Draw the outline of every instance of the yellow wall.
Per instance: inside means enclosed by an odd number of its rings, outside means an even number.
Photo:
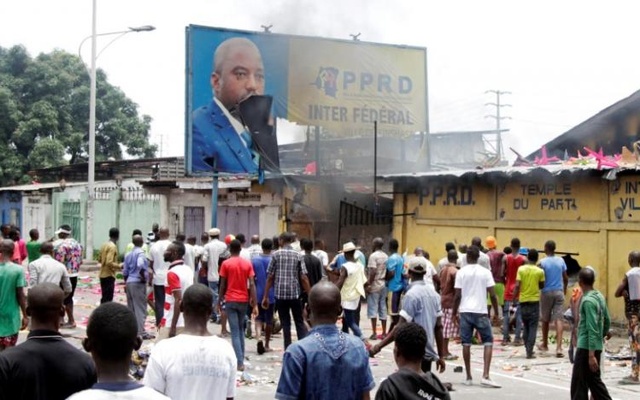
[[[415,193],[399,194],[395,196],[394,214],[417,212],[414,216],[394,218],[394,237],[400,241],[402,251],[421,246],[430,252],[432,261],[436,261],[445,256],[444,243],[451,241],[457,244],[469,244],[473,236],[484,238],[489,235],[495,236],[500,248],[509,245],[511,238],[518,237],[524,247],[543,249],[545,241],[551,239],[556,242],[558,251],[579,253],[575,258],[582,267],[592,265],[596,270],[596,288],[604,294],[614,319],[624,320],[624,301],[614,297],[614,292],[628,267],[627,258],[629,252],[640,248],[640,175],[624,176],[610,182],[597,176],[579,175],[556,179],[527,176],[497,184],[479,180],[472,183],[440,182],[431,178],[428,184],[418,186]],[[395,191],[400,193],[402,188],[398,186]]]

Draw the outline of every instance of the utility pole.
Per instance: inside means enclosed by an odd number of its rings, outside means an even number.
[[[501,115],[501,109],[504,107],[511,107],[511,104],[505,104],[501,103],[501,96],[512,94],[508,91],[492,90],[486,90],[485,95],[490,93],[495,94],[496,98],[496,102],[491,102],[484,104],[487,106],[492,106],[496,108],[496,115],[487,115],[486,118],[494,118],[496,121],[496,154],[499,161],[502,161],[503,156],[502,141],[501,135],[503,131],[501,128],[501,121],[505,119],[511,119],[511,117],[506,117]]]
[[[163,135],[161,134],[159,135],[160,139],[159,154],[160,157],[164,156],[163,155]]]

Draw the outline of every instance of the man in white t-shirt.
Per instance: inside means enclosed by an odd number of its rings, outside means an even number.
[[[149,253],[149,285],[153,285],[154,305],[154,311],[156,319],[156,327],[159,328],[164,315],[165,292],[166,278],[169,263],[164,261],[164,254],[171,241],[168,240],[169,236],[169,228],[163,227],[158,231],[159,240],[152,244]]]
[[[86,331],[87,337],[82,343],[85,350],[90,353],[95,363],[99,381],[92,388],[78,392],[68,399],[73,400],[109,400],[113,399],[126,400],[168,400],[169,398],[132,380],[129,375],[132,351],[140,348],[142,340],[138,335],[138,329],[135,315],[124,305],[113,302],[107,302],[99,306],[90,316]]]
[[[186,235],[181,233],[176,235],[176,240],[184,244],[185,248],[185,254],[183,258],[184,264],[192,268],[195,274],[195,250],[193,245],[187,240]],[[195,237],[190,237],[194,244],[195,242]]]
[[[489,256],[487,256],[484,252],[480,250],[478,259],[476,263],[489,270],[491,269]],[[479,237],[474,237],[471,242],[471,246],[475,246],[481,249],[482,239]],[[469,264],[466,254],[463,254],[459,259],[462,267]]]
[[[491,324],[487,313],[486,300],[487,292],[490,296],[494,312],[494,319],[497,320],[498,312],[497,298],[494,288],[495,284],[490,270],[477,264],[480,251],[478,246],[473,245],[468,248],[466,255],[468,263],[457,272],[455,280],[455,298],[453,312],[453,319],[459,321],[461,341],[463,346],[463,355],[466,372],[466,379],[463,383],[468,386],[472,386],[472,379],[470,365],[470,351],[474,329],[479,332],[484,348],[484,370],[481,385],[486,387],[501,388],[499,384],[491,380],[489,373],[492,355],[493,338]]]
[[[323,276],[326,277],[327,275],[327,270],[329,266],[329,259],[328,254],[325,250],[325,245],[323,240],[317,239],[314,243],[314,249],[311,253],[314,255],[320,260],[323,268]]]
[[[453,250],[457,252],[455,244],[452,242],[447,242],[445,245],[445,256],[438,261],[437,268],[437,272],[440,273],[444,267],[445,267],[450,264],[449,263],[448,257],[449,251]],[[462,267],[461,266],[461,260],[462,254],[458,252],[458,258],[456,262],[458,268]]]
[[[222,400],[235,398],[236,390],[236,358],[232,346],[226,341],[211,334],[207,328],[207,322],[212,311],[213,294],[205,285],[193,285],[184,293],[182,307],[185,323],[184,333],[158,343],[153,349],[143,380],[145,385],[176,400]]]
[[[414,255],[409,257],[407,260],[408,265],[412,259],[417,258],[416,263],[422,265],[426,268],[426,273],[424,277],[424,282],[429,285],[435,290],[439,288],[440,285],[438,273],[433,265],[429,259],[429,254],[420,247],[416,247],[414,251]]]
[[[164,260],[170,263],[167,275],[167,281],[165,295],[165,303],[164,308],[166,312],[161,325],[162,327],[158,336],[158,340],[164,339],[168,337],[172,337],[181,332],[184,328],[184,320],[180,310],[180,305],[184,291],[193,284],[194,274],[190,266],[186,265],[183,259],[185,252],[185,248],[183,242],[175,241],[168,246],[164,256]]]
[[[202,259],[203,265],[207,265],[207,279],[208,285],[213,292],[213,300],[216,305],[212,305],[213,309],[211,319],[214,322],[218,322],[219,316],[216,311],[216,307],[218,302],[219,268],[219,256],[227,250],[227,245],[219,239],[220,235],[220,229],[216,228],[211,228],[208,232],[210,240],[207,244],[204,245]]]

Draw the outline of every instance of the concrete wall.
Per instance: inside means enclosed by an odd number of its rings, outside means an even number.
[[[109,228],[118,227],[120,231],[119,251],[123,252],[126,246],[130,242],[133,229],[139,229],[145,234],[151,230],[153,222],[161,222],[161,211],[166,202],[163,196],[146,194],[140,185],[130,180],[119,187],[112,182],[100,182],[96,187],[94,202],[93,246],[95,251],[99,250],[102,244],[108,240]],[[57,192],[52,194],[51,217],[52,225],[54,229],[63,223],[69,223],[71,217],[80,218],[79,222],[72,235],[86,247],[86,187],[73,187],[61,192]],[[63,205],[69,202],[78,202],[80,211],[77,216],[63,215]]]
[[[581,174],[557,178],[528,175],[500,183],[494,183],[478,179],[474,181],[435,179],[421,182],[413,194],[408,186],[397,185],[396,190],[407,194],[396,194],[394,201],[394,214],[417,212],[415,216],[398,217],[394,219],[393,234],[401,243],[401,249],[422,246],[430,252],[433,261],[445,256],[444,246],[449,240],[459,244],[468,244],[475,235],[484,239],[487,235],[496,236],[499,248],[509,245],[511,238],[518,237],[523,246],[542,250],[546,240],[553,239],[559,251],[580,253],[575,258],[581,266],[592,265],[596,270],[596,288],[604,294],[613,317],[620,320],[624,318],[624,300],[614,298],[614,292],[628,268],[627,257],[629,252],[640,248],[640,175],[624,176],[612,181],[607,181],[598,176]]]

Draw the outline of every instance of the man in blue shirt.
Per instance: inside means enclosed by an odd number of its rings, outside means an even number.
[[[272,325],[275,303],[274,289],[270,288],[268,295],[268,308],[259,307],[259,315],[255,318],[256,326],[256,334],[258,339],[257,348],[258,355],[271,351],[269,346],[272,330]],[[261,241],[262,253],[252,258],[252,263],[255,275],[257,298],[262,300],[264,293],[267,280],[267,270],[272,258],[271,253],[273,249],[273,239],[267,238]],[[261,341],[261,334],[263,327],[264,323],[265,341]]]
[[[142,247],[145,241],[141,235],[133,235],[132,240],[134,248],[125,256],[123,266],[123,276],[125,280],[126,286],[127,307],[132,311],[136,318],[138,329],[138,334],[145,339],[150,339],[151,335],[144,331],[144,326],[147,314],[147,304],[146,289],[148,261],[147,257]]]
[[[425,352],[422,362],[422,371],[431,371],[431,364],[435,361],[439,372],[444,372],[445,368],[444,355],[444,346],[441,301],[440,296],[431,285],[427,285],[424,279],[427,269],[426,259],[422,257],[413,257],[409,263],[409,272],[411,283],[404,297],[399,315],[401,317],[396,327],[390,332],[388,336],[370,350],[372,356],[376,354],[384,347],[395,340],[397,331],[405,324],[413,322],[421,326],[426,332],[428,338],[425,345]],[[437,347],[434,349],[434,342]]]
[[[389,246],[390,255],[387,261],[387,276],[387,286],[391,300],[391,306],[389,315],[392,317],[392,323],[389,329],[391,331],[399,321],[400,302],[402,293],[404,288],[403,282],[404,262],[403,258],[398,254],[399,242],[395,239],[390,239]]]
[[[282,369],[275,398],[281,400],[315,399],[320,400],[360,400],[368,397],[375,384],[369,364],[369,355],[360,339],[340,331],[335,324],[341,312],[341,299],[339,289],[333,283],[322,281],[312,288],[309,295],[312,329],[307,337],[289,346],[284,355]]]
[[[540,319],[542,322],[542,342],[537,348],[543,352],[548,352],[548,337],[550,322],[554,322],[556,330],[556,357],[564,357],[562,347],[563,321],[564,302],[568,281],[567,268],[566,264],[562,258],[555,255],[556,243],[552,240],[548,240],[545,244],[545,251],[546,257],[539,263],[545,274],[545,285],[542,291],[540,303]]]
[[[251,102],[252,110],[241,117],[240,104],[255,95],[264,95],[265,83],[264,65],[260,51],[252,41],[246,38],[236,37],[224,41],[216,49],[213,61],[213,72],[211,76],[211,84],[216,96],[210,103],[195,110],[192,115],[192,133],[191,156],[192,168],[194,172],[207,172],[213,170],[236,173],[256,173],[260,163],[271,169],[277,168],[278,160],[276,132],[268,122],[272,98],[264,96]],[[260,157],[267,158],[260,161]]]

